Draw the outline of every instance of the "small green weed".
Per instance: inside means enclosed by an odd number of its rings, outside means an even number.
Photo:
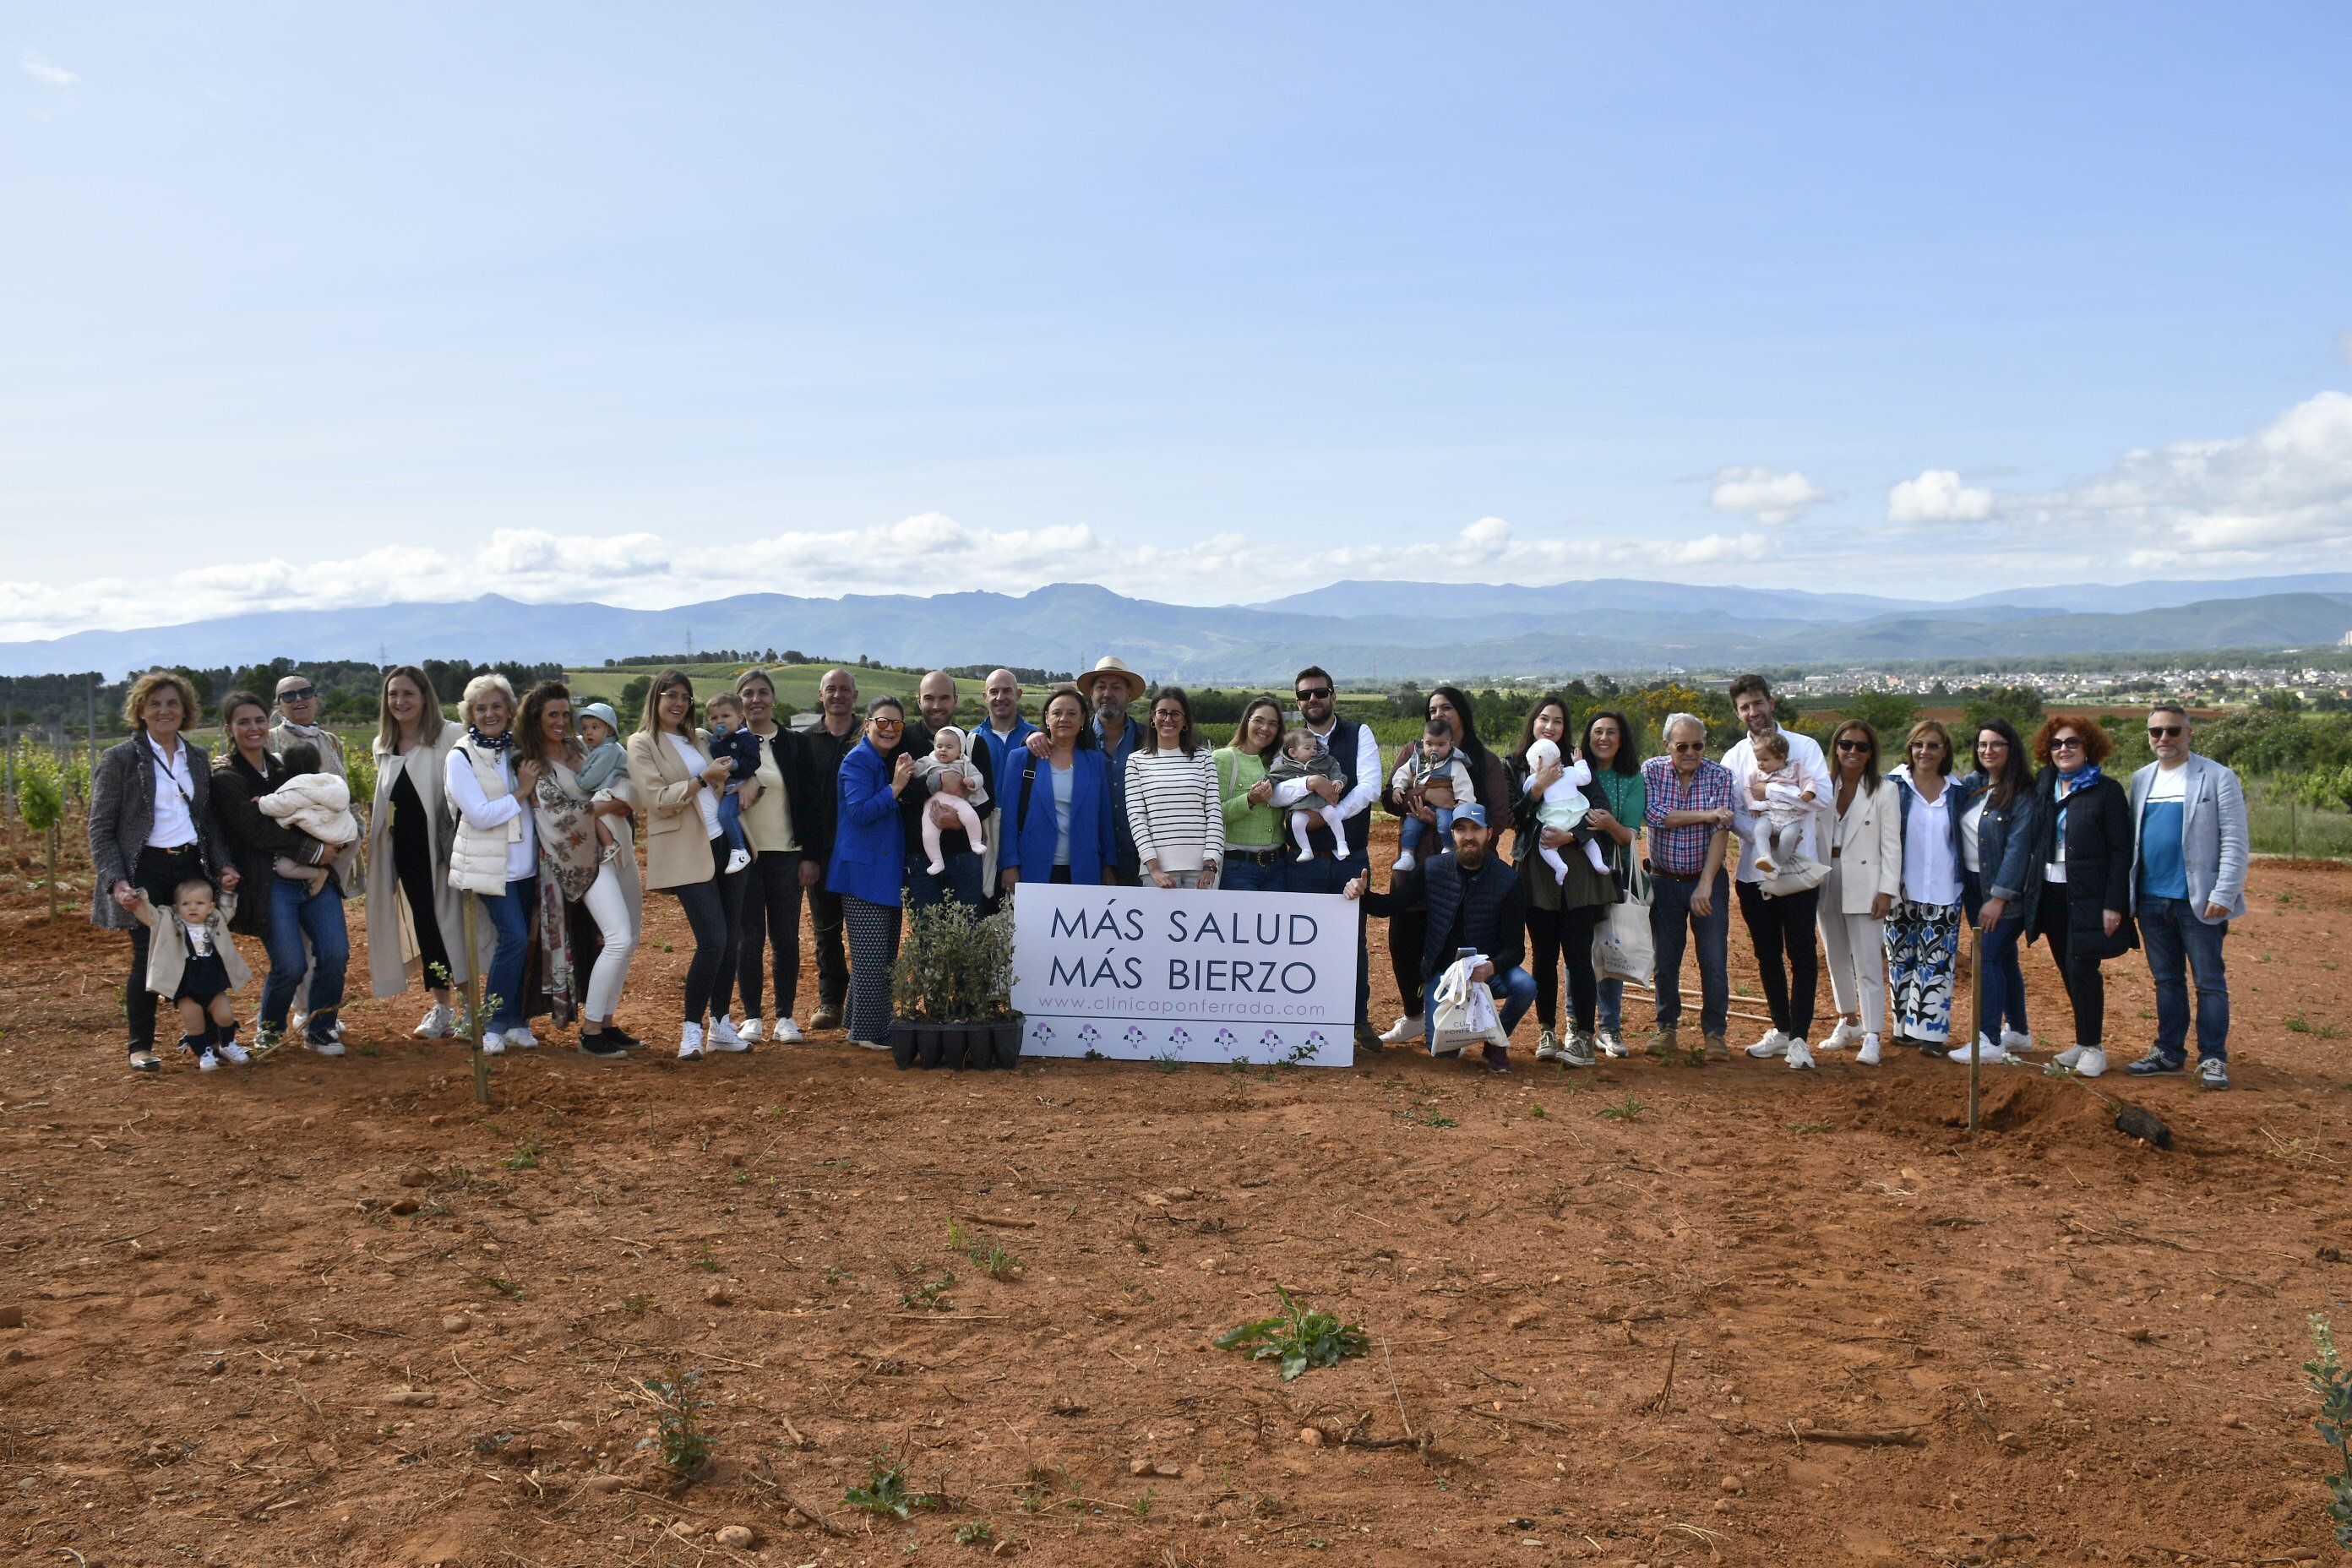
[[[520,1171],[539,1168],[543,1145],[536,1139],[529,1139],[518,1145],[500,1163],[509,1171]]]
[[[955,1284],[955,1278],[951,1271],[943,1271],[938,1279],[902,1291],[901,1305],[912,1310],[949,1310],[952,1305],[945,1294]]]
[[[1330,1312],[1312,1311],[1278,1284],[1276,1290],[1284,1309],[1280,1314],[1239,1324],[1216,1336],[1213,1342],[1216,1348],[1243,1350],[1254,1360],[1278,1359],[1282,1381],[1292,1381],[1310,1367],[1333,1366],[1347,1359],[1369,1354],[1369,1337],[1361,1326],[1344,1324]]]
[[[510,1300],[521,1300],[526,1291],[520,1284],[502,1277],[478,1277],[472,1282],[499,1294]]]
[[[655,1434],[640,1441],[638,1447],[656,1447],[661,1463],[681,1485],[689,1484],[707,1471],[715,1447],[711,1439],[699,1426],[698,1417],[709,1403],[698,1394],[700,1369],[679,1373],[673,1368],[665,1377],[646,1380],[639,1385],[656,1408]]]
[[[1441,1113],[1433,1102],[1423,1101],[1394,1113],[1397,1118],[1413,1125],[1433,1128],[1451,1128],[1458,1125],[1457,1121]]]
[[[1181,1072],[1186,1065],[1183,1059],[1174,1052],[1171,1052],[1152,1058],[1154,1069],[1165,1075]]]
[[[996,1538],[992,1525],[984,1520],[968,1521],[958,1526],[953,1536],[955,1543],[961,1545],[985,1545],[992,1543]]]
[[[1156,1500],[1156,1489],[1148,1489],[1141,1496],[1126,1507],[1139,1519],[1149,1517]]]
[[[1790,1131],[1801,1133],[1822,1133],[1833,1131],[1833,1124],[1827,1122],[1792,1121],[1784,1122],[1784,1127]]]
[[[2334,1039],[2341,1037],[2343,1031],[2339,1026],[2330,1023],[2314,1023],[2299,1011],[2286,1019],[2286,1026],[2290,1031],[2324,1039]]]
[[[714,1245],[709,1239],[704,1239],[698,1256],[693,1260],[692,1267],[702,1271],[716,1273],[719,1270],[719,1262],[715,1252]]]
[[[950,1219],[948,1228],[948,1239],[950,1249],[960,1252],[992,1278],[1003,1280],[1021,1268],[1021,1261],[1017,1256],[994,1241],[976,1239],[959,1221]]]
[[[820,1272],[824,1284],[834,1285],[854,1280],[854,1277],[837,1265],[827,1263]]]
[[[1603,1108],[1597,1113],[1603,1119],[1628,1122],[1638,1121],[1650,1108],[1643,1102],[1629,1095],[1625,1100],[1617,1105]]]
[[[1528,1109],[1528,1114],[1535,1119],[1547,1119],[1549,1114],[1540,1103],[1531,1103]]]
[[[653,1309],[653,1303],[647,1296],[641,1294],[633,1294],[624,1299],[621,1304],[624,1310],[636,1316],[642,1316]]]
[[[889,1516],[905,1521],[914,1509],[940,1507],[942,1500],[940,1495],[908,1490],[905,1479],[908,1467],[904,1461],[893,1462],[887,1454],[876,1456],[869,1465],[869,1474],[864,1485],[846,1489],[843,1499],[844,1506],[879,1516]]]
[[[2332,1449],[2328,1461],[2336,1468],[2323,1479],[2333,1498],[2325,1513],[2331,1523],[2337,1545],[2352,1550],[2352,1375],[2340,1363],[2328,1319],[2315,1312],[2306,1319],[2317,1355],[2302,1365],[2311,1388],[2320,1397],[2321,1412],[2313,1424],[2323,1442]]]

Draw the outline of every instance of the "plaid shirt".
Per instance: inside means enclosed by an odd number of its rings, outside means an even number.
[[[1729,809],[1734,802],[1732,773],[1716,762],[1702,759],[1686,784],[1669,756],[1648,759],[1642,770],[1646,798],[1644,815],[1650,861],[1654,869],[1685,878],[1695,878],[1704,869],[1708,847],[1718,827],[1705,824],[1666,826],[1667,813]]]

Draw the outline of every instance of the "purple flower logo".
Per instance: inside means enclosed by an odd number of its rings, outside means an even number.
[[[1146,1037],[1145,1033],[1138,1026],[1130,1025],[1123,1034],[1122,1039],[1130,1046],[1142,1044]]]
[[[1318,1050],[1328,1042],[1325,1037],[1318,1030],[1310,1032],[1304,1042],[1307,1050]]]
[[[1092,1023],[1087,1023],[1079,1029],[1077,1037],[1080,1041],[1090,1045],[1100,1037],[1099,1032]]]
[[[1270,1048],[1279,1047],[1282,1043],[1281,1037],[1275,1030],[1269,1029],[1262,1036],[1260,1043],[1263,1047]]]
[[[1055,1032],[1050,1023],[1039,1022],[1031,1026],[1032,1037],[1039,1041],[1048,1041],[1055,1037]]]
[[[1229,1047],[1237,1043],[1237,1037],[1231,1028],[1220,1028],[1213,1037],[1214,1044],[1222,1047]]]
[[[1171,1031],[1169,1041],[1171,1045],[1181,1046],[1190,1043],[1189,1034],[1180,1026]]]

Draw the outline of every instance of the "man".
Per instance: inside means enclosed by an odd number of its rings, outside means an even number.
[[[1093,728],[1106,762],[1115,828],[1113,862],[1104,868],[1103,879],[1106,885],[1136,886],[1139,879],[1139,860],[1127,816],[1126,795],[1129,762],[1141,736],[1139,728],[1129,721],[1128,709],[1148,690],[1148,682],[1116,656],[1106,655],[1076,684],[1094,708]],[[1037,731],[1026,740],[1030,750],[1043,757],[1050,749],[1043,733]]]
[[[2240,780],[2231,768],[2191,751],[2189,716],[2178,702],[2159,701],[2149,710],[2147,732],[2156,761],[2134,773],[2127,794],[2136,828],[2131,894],[2157,994],[2157,1037],[2150,1052],[2126,1068],[2142,1077],[2183,1073],[2190,1012],[2186,969],[2194,970],[2200,1082],[2207,1089],[2226,1089],[2229,1002],[2222,949],[2229,921],[2244,915],[2243,889],[2250,847],[2248,814]]]
[[[1701,973],[1703,1048],[1692,1047],[1691,1063],[1727,1057],[1728,889],[1723,868],[1734,816],[1732,774],[1706,758],[1706,724],[1694,714],[1670,714],[1661,730],[1665,754],[1644,762],[1645,822],[1653,893],[1650,916],[1655,963],[1654,987],[1658,1034],[1652,1055],[1671,1062],[1679,1048],[1680,969],[1687,940],[1696,937]]]
[[[819,681],[820,721],[807,731],[809,821],[804,831],[801,879],[806,888],[818,973],[818,1005],[810,1021],[811,1029],[839,1028],[849,980],[840,897],[822,885],[824,869],[829,865],[838,815],[840,766],[863,736],[856,678],[847,669],[828,670]]]
[[[1771,835],[1750,787],[1756,773],[1755,742],[1776,734],[1787,743],[1790,781],[1814,792],[1811,826],[1800,838],[1799,854],[1824,864],[1833,826],[1834,787],[1819,742],[1779,725],[1769,684],[1760,673],[1736,677],[1727,690],[1746,733],[1721,761],[1732,780],[1733,832],[1739,842],[1736,854],[1737,893],[1743,921],[1749,931],[1769,1013],[1774,1019],[1796,1019],[1794,1034],[1773,1026],[1746,1053],[1756,1058],[1788,1058],[1792,1068],[1812,1066],[1801,1025],[1811,1016],[1819,978],[1816,934],[1818,888],[1765,898],[1756,860]]]
[[[922,839],[922,818],[940,785],[936,775],[919,788],[908,788],[898,805],[906,837],[905,907],[908,911],[935,905],[950,898],[973,908],[981,907],[984,888],[982,858],[961,827],[943,831],[940,839],[945,871],[936,878],[929,873]],[[923,676],[917,689],[920,719],[906,727],[901,743],[904,752],[919,760],[932,752],[939,730],[954,723],[960,694],[953,678],[936,668]],[[968,736],[964,754],[977,764],[981,762]],[[994,774],[985,773],[992,797]]]
[[[1002,803],[993,798],[1005,754],[1013,748],[1023,746],[1035,729],[1020,712],[1023,689],[1013,670],[999,668],[987,676],[983,689],[988,720],[973,729],[971,754],[989,784],[992,797],[982,817],[989,838],[983,859],[982,886],[990,890],[982,906],[984,913],[995,914],[1003,901],[997,885],[995,857],[1002,839],[998,827]]]
[[[1493,849],[1484,807],[1473,802],[1454,808],[1451,827],[1451,851],[1394,876],[1388,894],[1368,891],[1366,876],[1360,872],[1341,889],[1367,911],[1386,917],[1426,902],[1428,918],[1422,949],[1420,995],[1403,999],[1408,1008],[1429,1017],[1433,1010],[1426,1005],[1429,989],[1465,947],[1485,956],[1471,976],[1487,986],[1499,1004],[1500,1026],[1507,1039],[1537,996],[1535,978],[1522,966],[1525,906],[1523,887],[1516,869]],[[1484,1053],[1489,1071],[1508,1072],[1507,1047],[1488,1044]]]
[[[290,674],[278,681],[275,690],[276,715],[269,731],[268,746],[270,751],[282,753],[286,747],[299,741],[310,743],[319,749],[323,771],[348,778],[341,743],[332,731],[316,724],[320,699],[313,680],[305,675]]]
[[[1384,775],[1378,742],[1370,727],[1335,715],[1333,679],[1318,666],[1308,666],[1294,678],[1294,693],[1304,728],[1318,737],[1343,773],[1340,781],[1317,777],[1284,781],[1276,786],[1270,803],[1283,812],[1313,795],[1339,808],[1345,841],[1335,842],[1329,829],[1318,821],[1308,836],[1313,859],[1289,864],[1286,869],[1286,890],[1295,893],[1337,893],[1368,871],[1369,807],[1380,795]],[[1369,974],[1365,960],[1364,920],[1360,910],[1356,936],[1357,973],[1355,1034],[1360,1049],[1377,1052],[1382,1046],[1381,1035],[1368,1025]]]

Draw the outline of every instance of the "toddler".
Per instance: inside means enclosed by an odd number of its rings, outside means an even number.
[[[730,782],[722,787],[718,811],[719,821],[730,850],[724,870],[728,873],[741,871],[751,864],[751,857],[740,824],[741,808],[756,802],[761,787],[756,778],[761,758],[761,738],[744,725],[740,704],[732,693],[721,692],[711,697],[706,706],[709,748],[714,760],[726,760],[730,765]]]
[[[1317,776],[1344,783],[1344,772],[1318,738],[1303,727],[1290,731],[1282,742],[1281,752],[1267,768],[1266,778],[1276,784]],[[1309,836],[1318,817],[1329,828],[1340,853],[1345,853],[1344,821],[1334,802],[1323,802],[1318,795],[1308,795],[1287,812],[1293,837],[1300,849],[1297,859],[1303,864],[1314,859]]]
[[[1804,866],[1797,851],[1805,825],[1812,813],[1817,793],[1803,784],[1791,768],[1785,737],[1776,732],[1753,741],[1755,769],[1748,788],[1767,824],[1767,842],[1759,845],[1753,863],[1760,873],[1797,872]]]
[[[228,923],[236,907],[234,891],[215,895],[210,880],[191,877],[174,889],[173,912],[163,915],[142,890],[131,912],[152,931],[147,981],[149,988],[173,1004],[181,1020],[181,1048],[196,1056],[199,1070],[215,1071],[225,1062],[244,1066],[250,1054],[236,1042],[236,1025],[228,993],[249,983],[250,973],[231,940]]]
[[[928,784],[936,780],[936,793],[922,810],[920,832],[929,874],[936,876],[945,871],[940,838],[944,830],[961,826],[975,851],[982,850],[984,837],[975,805],[987,799],[987,791],[981,770],[964,756],[964,731],[948,724],[938,731],[932,752],[918,761],[914,777]]]
[[[1580,791],[1592,779],[1590,765],[1572,750],[1560,776],[1536,805],[1534,817],[1539,827],[1580,831],[1591,806]],[[1540,737],[1529,743],[1525,753],[1530,777],[1555,764],[1563,764],[1559,743]],[[1586,831],[1582,837],[1583,852],[1594,870],[1604,877],[1611,875],[1599,842]],[[1563,882],[1568,869],[1558,847],[1542,847],[1538,836],[1538,854],[1559,880]]]
[[[270,793],[257,798],[255,805],[267,816],[341,851],[356,842],[360,836],[359,822],[351,809],[348,783],[340,776],[322,771],[320,751],[310,742],[295,742],[279,753],[290,774]],[[274,858],[274,868],[278,878],[307,882],[310,895],[320,891],[331,873],[333,860],[315,867],[282,854]]]
[[[626,751],[617,737],[617,716],[608,703],[591,702],[580,710],[578,723],[584,756],[576,776],[583,790],[591,795],[625,784],[627,777]]]
[[[1391,779],[1391,789],[1400,795],[1415,796],[1434,812],[1434,835],[1441,846],[1446,842],[1455,806],[1473,795],[1474,787],[1466,767],[1455,752],[1452,729],[1444,720],[1429,721],[1423,738],[1402,762]],[[1432,827],[1416,815],[1407,815],[1400,829],[1400,851],[1392,866],[1395,871],[1412,871],[1417,863],[1417,851]]]

